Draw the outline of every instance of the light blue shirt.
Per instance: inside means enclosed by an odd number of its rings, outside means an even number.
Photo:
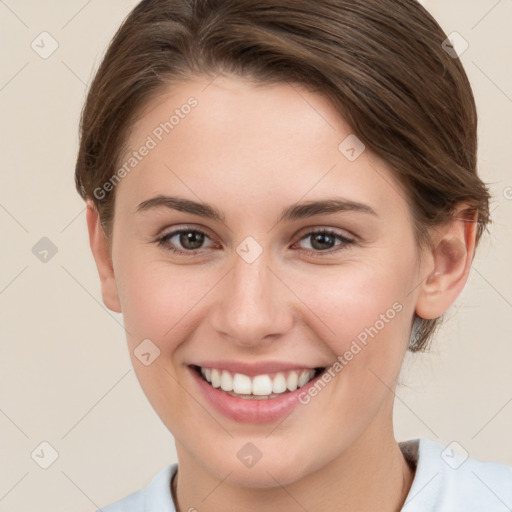
[[[512,466],[491,462],[485,462],[455,454],[451,445],[445,446],[426,437],[399,443],[404,456],[416,466],[415,477],[401,512],[512,512]],[[170,481],[177,469],[178,464],[172,464],[159,471],[147,486],[95,512],[176,512],[171,493]]]

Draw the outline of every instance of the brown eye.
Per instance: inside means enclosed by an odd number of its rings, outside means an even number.
[[[316,230],[308,233],[302,237],[300,241],[306,240],[310,240],[311,249],[306,248],[306,253],[316,255],[321,255],[321,253],[332,253],[349,247],[354,241],[334,231],[324,229],[322,230]],[[337,249],[331,250],[337,245]],[[340,243],[336,244],[336,241],[340,241]]]
[[[205,239],[209,239],[208,235],[199,229],[183,228],[164,235],[156,240],[157,244],[174,253],[182,255],[192,255],[204,248],[203,246]],[[303,236],[300,241],[309,239],[311,248],[304,249],[307,254],[316,255],[331,254],[349,247],[355,241],[341,234],[331,230],[324,229],[312,231]]]
[[[202,230],[186,228],[174,231],[164,235],[157,240],[158,244],[175,253],[182,254],[193,254],[201,249],[206,237],[209,238]]]

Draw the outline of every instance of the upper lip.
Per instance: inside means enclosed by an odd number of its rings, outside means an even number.
[[[320,365],[313,366],[305,364],[276,361],[271,361],[252,363],[239,361],[219,360],[211,360],[194,363],[192,366],[199,366],[203,368],[214,368],[220,370],[226,370],[232,373],[240,373],[248,376],[252,376],[297,370],[324,368],[326,366]]]

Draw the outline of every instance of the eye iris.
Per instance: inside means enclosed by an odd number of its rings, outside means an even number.
[[[180,233],[180,243],[184,248],[192,250],[196,250],[201,246],[204,241],[204,234],[199,232],[191,231],[188,231]],[[195,243],[198,246],[194,246]],[[192,246],[189,245],[192,244]]]
[[[313,248],[319,250],[332,248],[332,243],[334,242],[334,238],[330,234],[326,233],[316,233],[312,235],[311,234],[313,243],[312,244]],[[327,247],[323,245],[321,244],[327,244]],[[321,243],[318,246],[317,242]]]

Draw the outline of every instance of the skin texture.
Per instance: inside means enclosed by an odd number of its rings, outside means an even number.
[[[87,217],[91,248],[97,264],[105,306],[124,315],[128,343],[135,372],[151,404],[175,438],[179,460],[176,493],[180,511],[273,510],[333,510],[399,511],[414,477],[404,460],[393,435],[392,414],[395,385],[408,344],[414,312],[425,318],[439,317],[451,306],[466,282],[474,249],[475,223],[456,219],[433,232],[433,247],[420,250],[415,240],[411,214],[405,195],[388,166],[367,149],[351,162],[337,148],[352,131],[323,97],[294,84],[256,85],[244,79],[220,75],[215,80],[198,77],[173,86],[146,106],[127,139],[131,150],[139,148],[156,127],[192,96],[199,102],[117,186],[111,253],[92,202],[88,202]],[[349,349],[353,340],[397,303],[401,309],[309,404],[298,406],[282,421],[260,425],[238,423],[216,413],[198,390],[186,365],[202,360],[285,361],[311,366],[328,366]],[[277,223],[283,209],[297,202],[337,197],[369,205],[377,214],[348,211]],[[137,213],[139,203],[160,194],[207,202],[225,213],[224,223],[161,207]],[[203,230],[207,235],[196,255],[176,255],[154,240],[181,227]],[[350,245],[336,240],[322,252],[308,233],[324,227],[355,241]],[[150,366],[144,366],[133,354],[143,339],[151,339],[161,354]],[[249,265],[235,250],[250,235],[261,245],[262,254]],[[243,466],[236,454],[248,441],[257,446],[263,457],[251,469]],[[186,251],[177,235],[167,245]]]

